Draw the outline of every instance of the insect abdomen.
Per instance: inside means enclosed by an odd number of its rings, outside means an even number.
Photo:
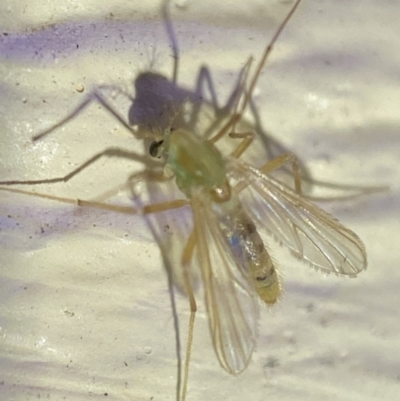
[[[247,215],[243,213],[243,217],[246,221],[244,225],[245,229],[245,238],[247,238],[247,244],[246,248],[248,255],[249,268],[252,276],[257,293],[264,302],[268,304],[275,304],[280,294],[281,289],[276,269],[270,256],[264,246],[264,244],[254,224]]]
[[[259,297],[267,304],[274,304],[279,296],[281,289],[276,269],[270,256],[264,246],[264,244],[254,224],[242,207],[238,199],[231,199],[230,202],[220,206],[220,220],[219,224],[229,244],[231,250],[238,260],[243,260],[246,265],[253,280],[254,287]]]

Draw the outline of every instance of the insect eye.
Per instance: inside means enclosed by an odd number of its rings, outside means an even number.
[[[153,157],[155,157],[160,158],[163,149],[161,145],[162,145],[164,141],[162,140],[158,141],[155,141],[150,144],[149,149],[149,154]]]

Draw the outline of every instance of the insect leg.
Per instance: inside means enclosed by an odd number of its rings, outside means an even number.
[[[243,139],[241,143],[239,144],[235,150],[231,152],[230,156],[234,158],[239,158],[247,149],[251,144],[255,138],[255,134],[252,130],[248,132],[238,133],[233,132],[228,135],[232,138],[236,138]]]
[[[154,204],[146,205],[141,208],[136,208],[129,206],[123,206],[93,201],[87,201],[78,199],[76,202],[78,206],[85,207],[93,207],[99,209],[103,209],[125,214],[148,214],[157,213],[169,210],[177,209],[187,205],[189,202],[183,199],[179,200],[175,200],[158,203]]]
[[[295,12],[301,0],[297,0],[281,24],[271,40],[265,49],[262,57],[258,65],[254,76],[250,83],[249,89],[246,94],[245,98],[240,111],[239,112],[240,116],[242,114],[251,98],[253,91],[258,79],[261,72],[268,58],[268,57],[272,50],[274,45],[290,19]]]
[[[195,300],[193,288],[191,284],[188,272],[189,265],[192,258],[194,249],[196,244],[195,230],[193,229],[188,239],[182,254],[182,260],[183,274],[186,293],[189,299],[190,307],[190,315],[188,331],[188,336],[185,360],[184,369],[183,382],[181,394],[179,400],[184,401],[186,396],[189,372],[189,367],[192,348],[193,340],[194,325],[195,321],[195,316],[197,309],[196,300]]]
[[[234,114],[238,107],[239,101],[244,90],[244,84],[246,80],[251,62],[251,58],[245,65],[240,72],[237,81],[225,105],[221,107],[218,105],[218,101],[213,82],[210,72],[207,67],[202,66],[198,75],[196,87],[196,94],[200,99],[204,98],[203,92],[204,92],[203,86],[207,84],[211,97],[211,106],[214,110],[214,114],[216,118],[211,125],[207,128],[206,132],[210,133],[215,131],[215,127],[220,123],[221,117],[223,117],[229,113]],[[227,132],[224,125],[213,137],[208,140],[212,143],[214,143],[222,137]],[[195,108],[192,113],[191,120],[194,125],[200,111],[201,104],[197,103]]]
[[[138,201],[140,196],[136,190],[136,185],[142,182],[164,182],[172,178],[164,174],[164,171],[150,170],[145,170],[137,173],[131,174],[125,183],[116,187],[97,197],[96,200],[90,201],[85,201],[79,200],[79,206],[91,206],[103,209],[111,210],[122,213],[131,214],[139,213],[143,215],[157,213],[182,207],[190,203],[185,199],[176,199],[159,203],[151,203],[147,205],[138,204],[136,208],[129,206],[119,206],[102,202],[104,200],[109,198],[123,188],[129,188],[131,192],[131,197]]]
[[[0,181],[0,185],[14,185],[18,184],[23,185],[48,184],[60,182],[66,182],[103,156],[124,158],[144,162],[147,160],[146,156],[141,155],[134,152],[123,150],[119,148],[108,148],[103,151],[93,156],[88,160],[78,167],[71,172],[64,176],[38,180],[20,180]]]
[[[313,196],[307,194],[303,194],[302,187],[302,181],[301,174],[302,170],[299,159],[290,151],[276,157],[262,166],[259,170],[266,174],[281,167],[287,163],[291,163],[294,179],[296,192],[309,200],[320,202],[325,201],[333,201],[353,199],[362,196],[370,194],[389,191],[390,187],[385,185],[379,186],[371,186],[343,185],[326,183],[321,181],[311,179],[306,177],[305,181],[310,182],[313,184],[332,189],[342,189],[355,192],[349,194],[345,194],[340,196],[327,196],[323,197]]]
[[[0,187],[0,191],[22,194],[55,201],[75,205],[81,207],[91,207],[99,209],[107,210],[125,214],[150,214],[180,208],[188,204],[188,200],[182,199],[175,200],[154,204],[146,205],[141,208],[135,208],[131,206],[124,206],[95,201],[91,201],[72,198],[60,197],[47,194],[26,191],[13,188],[4,188]]]
[[[216,136],[218,139],[212,138],[213,143],[214,142],[232,129],[240,120],[247,106],[250,101],[252,95],[256,84],[262,70],[272,50],[274,45],[290,19],[296,10],[301,0],[297,0],[281,24],[271,40],[266,47],[259,63],[258,64],[254,75],[250,82],[249,89],[245,91],[244,100],[240,108],[237,112],[232,115],[230,119]]]
[[[121,191],[129,188],[134,198],[138,196],[135,192],[134,187],[139,183],[144,181],[145,182],[153,181],[160,182],[164,182],[173,177],[166,176],[163,172],[150,170],[146,170],[137,173],[133,173],[123,184],[119,184],[94,198],[91,200],[98,202],[103,202],[117,194]]]
[[[78,202],[77,199],[61,197],[45,194],[27,191],[22,190],[14,188],[10,188],[6,187],[7,188],[0,187],[0,191],[15,193],[32,196],[41,198],[55,201],[65,203],[74,204],[72,205],[77,205]]]
[[[287,152],[266,163],[259,169],[262,173],[267,174],[281,167],[287,163],[291,163],[293,172],[295,187],[296,192],[300,195],[302,195],[301,180],[301,171],[299,165],[300,164],[297,156],[290,152]]]
[[[218,106],[218,101],[212,78],[207,67],[202,66],[198,74],[195,90],[190,96],[188,93],[188,99],[192,100],[194,107],[191,113],[189,126],[195,126],[204,100],[203,94],[206,85],[211,96],[210,102],[212,107],[215,111],[216,116],[224,116],[232,110],[237,110],[237,105],[244,90],[244,86],[252,59],[250,58],[239,75],[238,82],[228,100],[226,104],[222,108]],[[172,56],[174,61],[172,79],[172,85],[177,86],[177,81],[179,58],[179,52],[177,36],[176,36],[170,14],[170,0],[164,0],[162,3],[162,13],[167,34],[173,54]],[[207,134],[215,131],[215,127],[219,122],[217,118],[206,131],[205,137]],[[218,138],[214,139],[213,143],[225,134],[225,131],[218,134]]]
[[[232,109],[233,110],[232,115],[222,128],[212,137],[207,140],[213,144],[223,137],[229,130],[235,131],[235,127],[236,123],[240,121],[241,115],[237,112],[239,105],[240,99],[242,95],[245,91],[245,85],[248,75],[252,61],[252,57],[250,57],[243,68],[240,74],[237,85],[235,87],[228,101],[226,106],[220,111],[224,113],[228,112]],[[208,130],[212,130],[212,125]]]
[[[291,163],[292,167],[295,186],[296,192],[300,195],[302,195],[301,180],[301,176],[300,171],[299,162],[297,158],[293,153],[287,152],[266,163],[258,169],[262,174],[267,174],[281,167],[287,163]],[[236,185],[235,188],[236,193],[239,193],[250,185],[251,185],[251,181],[245,181],[247,182],[242,182]]]

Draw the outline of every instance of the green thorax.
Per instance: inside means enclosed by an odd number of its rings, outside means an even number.
[[[182,130],[172,131],[169,137],[168,146],[168,158],[167,163],[173,171],[176,177],[176,182],[180,190],[190,199],[193,188],[202,188],[206,190],[221,186],[226,182],[226,173],[225,164],[221,154],[212,144],[192,133]]]

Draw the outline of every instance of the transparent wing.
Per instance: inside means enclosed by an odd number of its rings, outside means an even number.
[[[339,274],[353,276],[366,268],[367,262],[365,249],[363,244],[356,234],[346,228],[330,215],[282,183],[252,167],[237,160],[229,160],[229,176],[240,183],[235,187],[243,204],[249,214],[258,223],[260,230],[265,230],[279,242],[287,246],[296,257],[323,271]]]
[[[257,322],[259,313],[257,296],[246,264],[232,253],[228,244],[218,224],[218,218],[212,209],[209,201],[195,196],[192,200],[196,239],[196,250],[202,276],[203,284],[211,334],[215,351],[222,367],[232,374],[238,374],[246,368],[250,361],[255,345],[257,330]]]

